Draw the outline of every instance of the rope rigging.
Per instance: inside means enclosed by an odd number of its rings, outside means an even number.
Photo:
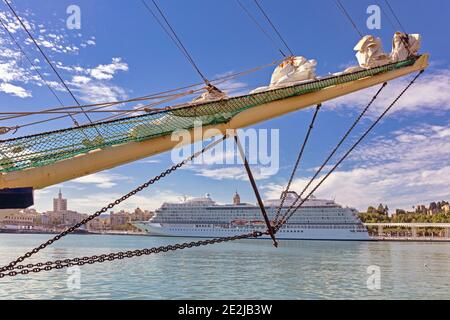
[[[191,55],[183,44],[172,26],[158,5],[155,0],[152,0],[153,5],[155,6],[158,12],[163,19],[165,23],[165,25],[161,22],[153,10],[148,5],[145,0],[141,0],[143,4],[147,10],[154,18],[170,38],[175,44],[180,51],[184,54],[188,61],[193,67],[205,83],[206,85],[210,85],[209,81],[201,71],[193,59]]]
[[[296,206],[294,210],[290,212],[286,212],[282,218],[278,223],[276,228],[277,230],[283,226],[292,216],[309,198],[323,183],[338,167],[363,140],[384,117],[392,108],[397,102],[415,82],[424,71],[425,70],[421,70],[410,82],[403,90],[383,112],[379,116],[372,124],[360,137],[347,151],[319,182],[300,203]]]
[[[407,34],[406,33],[405,29],[406,30],[403,26],[393,8],[390,4],[388,0],[384,0],[384,1],[392,14],[400,27],[403,32],[403,33]]]
[[[271,238],[275,247],[279,246],[278,245],[272,225],[271,225],[263,202],[259,192],[248,162],[246,157],[245,152],[241,144],[237,135],[237,133],[234,137],[238,150],[242,159],[250,182],[255,194],[259,206],[265,222],[266,223],[267,231]]]
[[[265,11],[262,7],[257,0],[254,0],[254,1],[256,5],[264,16],[273,29],[280,39],[289,52],[290,52],[291,56],[294,56],[294,54],[283,37],[274,24],[269,17]]]
[[[319,111],[321,107],[321,103],[317,105],[310,124],[299,152],[295,163],[286,187],[285,189],[281,194],[281,200],[279,205],[277,208],[276,213],[273,221],[277,221],[286,198],[292,182],[297,171],[299,165],[311,132],[313,128],[315,122]]]
[[[86,112],[89,113],[118,113],[119,115],[141,111],[150,112],[158,109],[150,109],[149,107],[164,103],[184,96],[190,95],[203,89],[198,89],[196,90],[191,90],[184,93],[168,95],[168,98],[162,99],[156,102],[139,107],[131,109],[109,109],[105,110],[104,108],[115,105],[116,104],[104,105],[100,107],[90,109],[85,111],[81,111],[77,110],[70,111],[71,114],[78,114]],[[0,117],[0,121],[19,117],[23,116],[27,116],[43,114],[54,114],[67,113],[67,109],[73,109],[76,107],[64,107],[62,108],[58,108],[50,109],[39,111],[10,111],[0,112],[0,114],[4,117]],[[106,119],[100,119],[95,121],[95,123],[101,122],[107,120]]]
[[[69,228],[18,258],[7,265],[0,268],[0,278],[33,272],[49,271],[55,269],[59,269],[75,265],[80,265],[98,263],[151,254],[201,246],[206,245],[241,239],[256,238],[266,235],[270,235],[275,242],[274,235],[292,216],[303,204],[323,183],[363,140],[392,108],[397,102],[415,82],[424,71],[422,69],[364,133],[347,151],[333,167],[298,205],[292,212],[286,212],[274,227],[267,224],[268,228],[265,232],[257,231],[241,235],[199,241],[131,251],[113,253],[86,257],[52,261],[41,263],[22,265],[18,265],[22,262],[63,237],[72,232],[101,214],[109,210],[173,172],[209,149],[226,139],[226,136],[211,143],[202,149],[155,177],[146,182],[122,197],[109,204],[80,222]],[[373,102],[385,84],[384,84],[373,98],[369,104]],[[359,122],[360,117],[356,118]],[[257,188],[254,193],[257,194]],[[235,136],[237,143],[239,142]],[[261,204],[261,208],[265,207]],[[262,212],[264,216],[264,210]]]
[[[378,2],[378,6],[379,6],[382,12],[388,21],[389,25],[391,26],[395,33],[396,30],[397,31],[395,26],[394,24],[389,16],[386,11],[381,4],[381,2]]]
[[[335,2],[337,6],[341,11],[343,14],[349,21],[352,25],[354,29],[361,38],[363,37],[363,33],[361,32],[352,18],[340,0],[335,0]]]
[[[197,104],[187,104],[153,110],[148,113],[100,123],[84,125],[79,128],[64,128],[0,141],[0,149],[6,156],[0,156],[0,172],[7,174],[14,172],[21,176],[23,170],[29,168],[35,172],[46,169],[61,160],[77,161],[76,156],[90,157],[90,151],[97,150],[101,153],[108,152],[109,147],[121,145],[120,148],[129,149],[130,143],[135,142],[151,141],[156,138],[169,135],[176,129],[191,129],[200,118],[203,126],[220,126],[240,117],[242,112],[246,110],[254,114],[251,118],[261,116],[253,109],[272,103],[278,104],[287,98],[294,97],[301,103],[302,96],[308,93],[319,94],[322,89],[338,86],[361,79],[366,82],[369,77],[395,71],[414,64],[416,60],[412,59],[406,61],[346,74],[333,76],[302,84],[271,90],[256,94],[241,95],[227,99]],[[32,182],[26,178],[25,183],[32,183],[37,188],[42,188],[50,183],[39,179]],[[98,139],[95,134],[94,125],[102,131],[103,137]],[[149,152],[137,150],[140,155],[134,154],[140,158]],[[322,97],[321,100],[328,100],[336,95]],[[82,131],[88,134],[88,139],[82,136]],[[83,172],[89,172],[92,168],[89,164],[90,169],[86,167]],[[265,109],[271,112],[280,112],[276,110]],[[244,127],[244,123],[235,128]],[[97,171],[103,169],[95,167]],[[125,157],[132,159],[129,155]]]
[[[261,25],[256,19],[244,5],[240,0],[236,0],[238,4],[242,9],[255,24],[258,28],[266,37],[269,41],[280,54],[284,57],[286,57],[286,55],[278,46],[275,41],[270,35]]]
[[[11,5],[10,0],[4,0],[5,3],[9,8],[13,14],[16,18],[23,29],[27,34],[44,58],[56,75],[61,83],[73,99],[77,105],[79,105],[83,111],[83,109],[81,105],[75,96],[54,66],[47,55],[46,54],[28,29],[25,25],[22,20]],[[89,122],[92,123],[92,121],[88,114],[84,113]]]
[[[84,108],[88,114],[92,109],[93,111],[104,108],[133,102],[138,102],[161,99],[160,100],[150,104],[136,108],[135,112],[145,108],[151,108],[160,104],[193,94],[204,90],[204,87],[195,89],[203,84],[201,83],[196,83],[190,85],[164,91],[160,92],[123,100],[81,105],[82,106],[75,105],[56,108],[49,108],[41,110],[44,111],[56,111],[65,110],[70,111],[73,109],[77,109]],[[238,77],[241,77],[278,64],[281,62],[277,60],[270,63],[242,71],[216,78],[210,81],[216,85]],[[64,115],[27,123],[11,127],[0,127],[0,134],[6,133],[12,130],[17,130],[21,128],[34,125],[56,120],[63,119],[70,115]],[[98,123],[115,119],[125,116],[128,112],[118,114],[97,120],[93,123]],[[30,115],[25,113],[21,115],[8,116],[0,117],[0,122],[6,120],[23,117]],[[114,110],[113,112],[120,112],[120,110]],[[156,111],[157,109],[152,109]]]
[[[372,98],[371,100],[358,116],[353,123],[342,137],[335,147],[332,151],[324,161],[307,184],[303,189],[296,199],[287,210],[285,214],[289,214],[289,212],[293,209],[304,193],[309,187],[328,163],[340,147],[343,144],[350,134],[366,113],[376,99],[388,83],[384,83]]]

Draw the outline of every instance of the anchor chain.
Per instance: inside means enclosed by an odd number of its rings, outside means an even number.
[[[160,174],[149,180],[120,198],[112,202],[76,224],[63,231],[59,234],[38,246],[11,262],[7,265],[0,268],[0,272],[14,269],[14,266],[42,250],[56,241],[69,234],[100,215],[104,213],[136,194],[178,169],[209,149],[210,149],[225,139],[226,135],[221,138],[211,143],[199,151],[195,153],[178,163],[167,169]]]
[[[122,197],[116,200],[80,222],[62,232],[53,238],[44,243],[0,269],[0,279],[6,276],[14,277],[20,274],[26,275],[32,272],[37,273],[43,271],[49,271],[55,269],[60,269],[76,265],[81,266],[87,264],[101,263],[107,261],[120,260],[133,257],[177,250],[243,239],[256,238],[266,235],[271,235],[268,230],[264,232],[259,231],[255,231],[245,234],[227,237],[217,238],[151,248],[126,251],[85,257],[51,261],[41,263],[22,265],[17,265],[54,242],[67,235],[96,217],[117,205],[161,179],[184,165],[196,157],[225,139],[224,135],[222,138],[208,145],[179,163],[171,167],[159,175],[151,179]],[[286,212],[278,222],[274,228],[275,233],[281,228],[325,180],[370,132],[403,95],[414,83],[425,70],[421,70],[406,87],[373,123],[366,131],[303,200],[300,204],[295,207],[294,211]]]
[[[20,275],[26,275],[32,273],[38,273],[44,271],[50,271],[56,269],[61,269],[76,266],[82,266],[88,264],[102,263],[108,261],[119,260],[147,255],[162,253],[207,245],[220,243],[251,238],[258,238],[264,235],[268,235],[268,232],[253,231],[253,232],[245,234],[227,237],[217,238],[183,243],[150,248],[134,250],[122,251],[113,253],[89,256],[79,258],[75,258],[37,263],[36,264],[18,265],[11,268],[9,272],[0,272],[0,279],[6,277],[6,276],[13,277]]]

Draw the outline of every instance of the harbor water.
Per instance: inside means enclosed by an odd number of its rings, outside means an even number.
[[[78,269],[65,269],[0,279],[0,299],[450,299],[450,243],[382,242],[281,241],[279,248],[274,248],[269,240],[243,240],[235,242],[219,244],[97,264],[83,266]],[[138,236],[92,235],[69,235],[31,258],[29,262],[37,262],[151,247],[192,240],[192,239]],[[0,234],[0,264],[4,265],[47,239],[51,235],[15,234]]]

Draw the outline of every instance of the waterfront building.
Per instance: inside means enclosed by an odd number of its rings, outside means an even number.
[[[147,210],[143,210],[138,207],[138,208],[135,209],[134,212],[130,214],[130,220],[133,221],[144,221],[148,220],[153,216],[153,212]]]
[[[72,210],[68,210],[68,203],[67,199],[63,198],[61,190],[59,190],[58,197],[53,199],[53,211],[45,212],[42,216],[41,220],[43,225],[48,227],[59,226],[70,226],[80,222],[87,217],[87,215]]]
[[[59,190],[58,197],[53,199],[53,210],[54,212],[58,212],[67,210],[68,206],[67,205],[67,199],[62,198],[62,194],[61,190]]]
[[[85,214],[79,213],[75,211],[67,210],[63,211],[51,211],[45,212],[42,216],[41,221],[44,226],[58,226],[62,225],[65,226],[73,225],[81,221],[88,216]]]
[[[11,229],[32,228],[35,226],[40,224],[40,215],[37,213],[28,213],[20,212],[18,213],[14,213],[10,215],[7,215],[0,219],[0,221],[4,228]]]
[[[236,192],[238,191],[236,191],[233,197],[233,204],[235,205],[239,205],[241,203],[240,200],[240,195]]]
[[[117,213],[111,212],[110,215],[110,220],[111,228],[112,228],[129,223],[131,220],[130,214],[122,210]]]
[[[93,231],[103,231],[108,230],[111,228],[110,221],[110,217],[99,216],[88,222],[87,225],[88,230]]]

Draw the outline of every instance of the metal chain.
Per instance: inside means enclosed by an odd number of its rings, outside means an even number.
[[[14,277],[21,274],[23,275],[56,269],[60,269],[76,265],[81,266],[87,264],[101,263],[107,261],[119,260],[133,257],[177,250],[243,239],[256,238],[269,234],[269,232],[254,231],[246,234],[227,237],[203,240],[195,242],[190,242],[144,249],[90,256],[86,257],[52,261],[41,263],[22,265],[16,265],[25,260],[54,242],[65,236],[96,217],[124,201],[179,168],[225,139],[226,135],[223,138],[212,143],[187,158],[179,163],[171,167],[159,175],[151,179],[137,188],[73,226],[62,232],[53,238],[44,243],[0,269],[0,279],[6,276]],[[412,85],[425,70],[421,70],[408,85],[366,131],[325,176],[289,215],[285,214],[274,229],[279,230],[340,164],[369,133]]]
[[[226,135],[221,138],[211,143],[202,149],[180,162],[174,165],[155,177],[151,179],[125,195],[97,211],[93,214],[67,229],[23,255],[11,262],[7,265],[0,268],[0,272],[10,270],[19,263],[30,257],[63,237],[79,228],[100,215],[104,213],[136,194],[178,169],[209,149],[210,149],[225,139]]]
[[[319,182],[300,203],[296,206],[294,210],[289,213],[285,213],[283,217],[276,226],[275,229],[279,230],[292,216],[322,184],[337,168],[348,156],[374,128],[391,109],[406,92],[415,82],[424,71],[425,70],[421,70],[410,82],[402,91],[393,101],[379,116],[372,124],[362,135],[350,148]]]
[[[56,269],[60,269],[75,266],[81,266],[88,264],[102,263],[108,261],[121,260],[127,258],[138,257],[143,255],[147,255],[161,253],[214,244],[238,240],[253,238],[258,238],[269,233],[267,232],[253,231],[253,232],[245,234],[227,237],[217,238],[177,244],[136,250],[121,251],[113,253],[89,256],[78,258],[74,258],[62,260],[50,261],[43,263],[20,265],[10,268],[8,272],[0,272],[0,279],[7,276],[12,277],[19,275],[26,275],[30,273],[38,273],[44,271],[50,271]]]

